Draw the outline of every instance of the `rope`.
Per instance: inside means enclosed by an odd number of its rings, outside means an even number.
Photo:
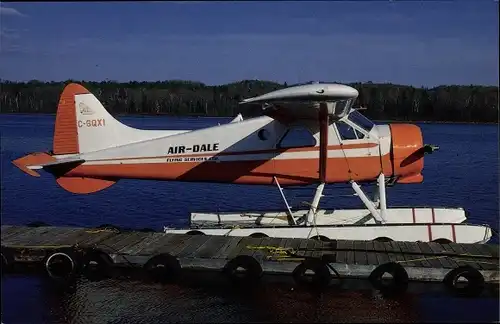
[[[271,246],[255,246],[249,245],[245,247],[250,250],[265,250],[273,255],[265,257],[268,259],[276,258],[274,259],[278,261],[301,261],[306,259],[305,257],[301,257],[297,255],[297,251],[316,251],[319,249],[313,248],[300,248],[296,250],[292,248],[288,248]],[[455,261],[472,262],[480,263],[485,264],[497,265],[498,263],[483,261],[471,260],[463,259],[463,257],[490,259],[494,257],[486,255],[479,255],[469,254],[465,254],[446,255],[430,256],[426,256],[407,260],[399,261],[394,261],[397,263],[404,263],[422,261],[426,261],[436,259],[449,258]],[[335,250],[338,251],[343,251],[341,250]]]
[[[229,236],[229,235],[232,231],[236,229],[240,229],[241,227],[238,225],[234,225],[236,226],[232,226],[229,231],[225,234],[222,236]]]

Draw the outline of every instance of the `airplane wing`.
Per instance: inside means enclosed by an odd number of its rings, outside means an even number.
[[[308,127],[318,129],[320,133],[319,144],[319,179],[323,184],[326,180],[328,133],[328,126],[331,122],[339,119],[345,116],[349,113],[354,102],[359,94],[357,90],[349,86],[338,84],[324,84],[317,83],[290,87],[272,92],[259,96],[243,100],[240,104],[262,104],[263,113],[268,116],[282,123],[287,124],[295,122],[301,122],[309,124]]]
[[[338,84],[319,83],[313,84],[302,85],[286,88],[243,100],[240,104],[259,104],[263,105],[263,113],[268,116],[284,122],[289,122],[293,120],[310,119],[318,120],[321,103],[326,105],[327,113],[331,119],[338,119],[348,114],[355,100],[359,94],[357,90],[349,86]]]

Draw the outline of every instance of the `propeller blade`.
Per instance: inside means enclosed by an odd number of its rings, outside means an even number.
[[[417,150],[411,154],[401,162],[400,167],[404,167],[412,163],[413,163],[421,158],[426,154],[431,154],[435,151],[439,150],[439,146],[429,144],[425,144],[425,145]]]

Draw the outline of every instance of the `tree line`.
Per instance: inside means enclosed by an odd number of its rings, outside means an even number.
[[[139,82],[135,81],[124,83],[110,81],[92,82],[70,80],[62,82],[42,82],[38,81],[18,82],[0,80],[1,93],[0,98],[0,113],[55,113],[60,95],[65,85],[71,82],[79,82],[97,97],[111,114],[161,114],[181,116],[235,116],[238,112],[248,117],[260,114],[259,109],[237,105],[240,100],[291,86],[286,83],[282,84],[268,81],[246,80],[223,85],[211,86],[200,82],[176,80],[152,82]],[[422,121],[474,122],[498,122],[498,88],[491,86],[463,85],[443,86],[431,88],[417,87],[387,83],[381,84],[368,82],[347,84],[360,91],[355,106],[367,107],[362,113],[375,120]]]

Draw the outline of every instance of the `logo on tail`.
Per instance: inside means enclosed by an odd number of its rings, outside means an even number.
[[[82,102],[80,102],[79,106],[79,110],[82,115],[93,115],[95,112],[89,107],[84,103]]]

